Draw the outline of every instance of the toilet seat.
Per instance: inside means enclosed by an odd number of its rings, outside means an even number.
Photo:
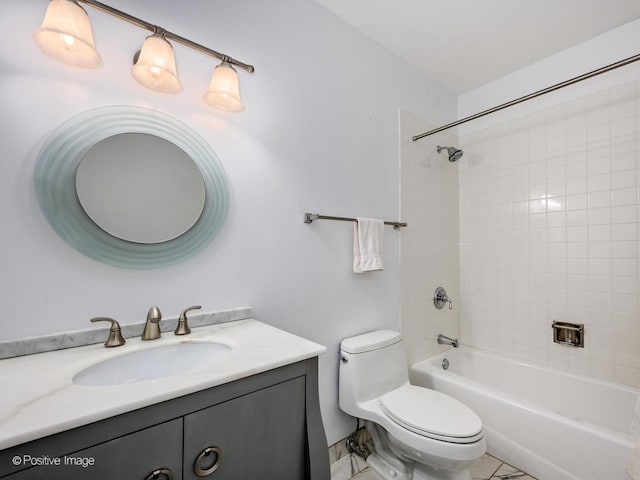
[[[482,423],[479,417],[467,406],[455,399],[434,390],[407,384],[392,391],[380,397],[380,405],[384,413],[397,424],[419,435],[445,442],[464,444],[476,442],[483,438]]]

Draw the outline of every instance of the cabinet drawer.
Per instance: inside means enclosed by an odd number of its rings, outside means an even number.
[[[184,417],[184,480],[200,480],[204,477],[196,475],[194,467],[197,460],[204,471],[213,466],[218,454],[202,455],[207,447],[215,447],[221,452],[219,466],[209,477],[216,480],[262,480],[266,479],[297,480],[306,478],[305,470],[306,456],[305,405],[305,377],[299,377],[216,405]]]
[[[172,470],[174,480],[182,480],[182,419],[177,419],[130,434],[59,458],[59,465],[38,466],[7,476],[7,480],[85,480],[90,478],[105,480],[144,480],[155,470],[163,468]],[[84,461],[86,466],[73,464]],[[159,480],[166,480],[165,476],[160,476]],[[32,464],[28,458],[22,458]]]

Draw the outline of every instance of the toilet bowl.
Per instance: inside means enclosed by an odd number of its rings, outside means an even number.
[[[469,466],[486,452],[486,443],[480,418],[467,406],[455,399],[434,390],[411,385],[408,380],[408,369],[401,336],[398,332],[387,330],[378,330],[342,340],[340,349],[339,404],[341,409],[352,416],[363,419],[373,439],[376,451],[367,458],[367,462],[376,473],[386,480],[470,480]]]

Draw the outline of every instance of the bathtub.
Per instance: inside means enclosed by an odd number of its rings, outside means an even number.
[[[410,374],[413,384],[437,390],[456,398],[472,408],[482,419],[488,442],[488,452],[542,480],[627,480],[626,464],[635,443],[635,438],[630,431],[638,390],[617,384],[535,365],[472,348],[461,346],[413,365]],[[448,370],[442,369],[445,358],[449,365]]]

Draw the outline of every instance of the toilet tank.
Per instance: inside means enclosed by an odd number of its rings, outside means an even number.
[[[339,403],[342,410],[351,415],[358,416],[359,412],[358,404],[375,398],[403,385],[408,383],[408,368],[402,338],[399,332],[387,330],[379,330],[345,339],[341,342],[340,351],[339,390]]]

